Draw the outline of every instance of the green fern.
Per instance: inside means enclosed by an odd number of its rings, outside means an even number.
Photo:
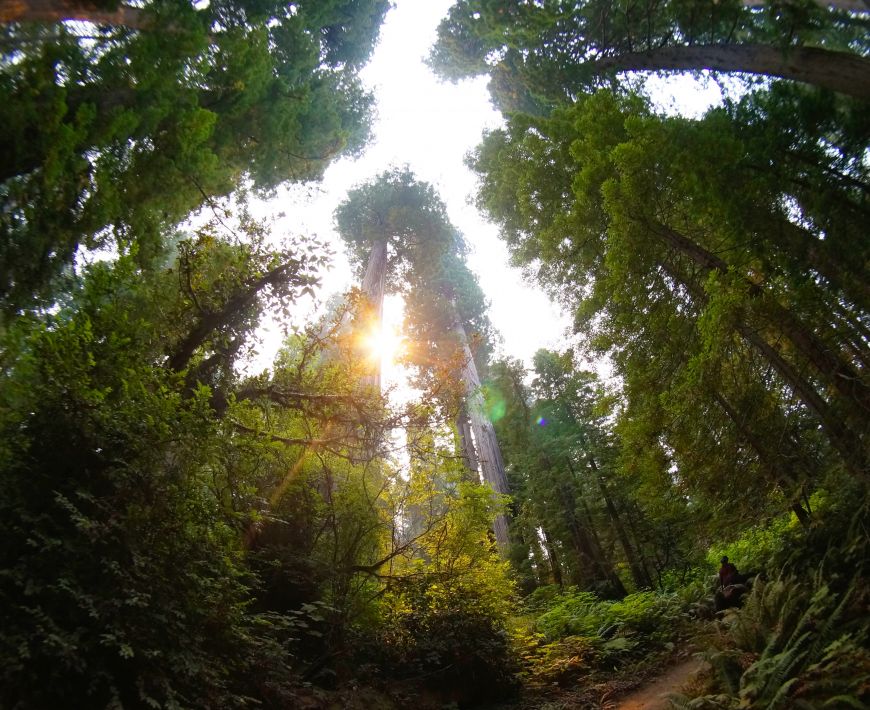
[[[849,621],[850,609],[864,580],[858,575],[843,593],[835,594],[819,573],[807,584],[783,577],[769,583],[758,583],[746,600],[745,607],[727,614],[723,624],[730,633],[732,646],[705,654],[716,675],[719,690],[735,700],[735,707],[757,710],[821,710],[825,708],[869,708],[866,703],[870,679],[870,651],[865,647],[870,623],[863,617]],[[680,707],[702,708],[729,707],[721,704],[720,696],[708,695],[683,702]],[[744,665],[756,655],[750,666]]]

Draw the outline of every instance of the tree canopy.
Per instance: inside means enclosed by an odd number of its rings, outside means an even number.
[[[127,9],[141,17],[134,28],[127,24],[84,26],[68,23],[16,22],[3,27],[3,47],[14,48],[0,67],[0,114],[4,127],[0,176],[3,204],[0,296],[7,312],[51,301],[52,280],[71,265],[77,249],[111,248],[135,254],[143,265],[159,253],[164,232],[196,209],[245,184],[265,191],[285,180],[316,180],[333,157],[358,151],[366,142],[371,98],[362,89],[355,74],[371,52],[388,2],[381,0],[363,2],[295,3],[209,3],[202,7],[185,1],[152,3]],[[64,5],[74,18],[77,5]]]

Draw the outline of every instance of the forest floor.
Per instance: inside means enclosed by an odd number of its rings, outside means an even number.
[[[614,674],[580,679],[576,684],[561,686],[525,688],[518,699],[508,703],[487,706],[488,710],[662,710],[670,707],[667,695],[679,692],[693,680],[704,667],[704,663],[693,656],[698,649],[692,645],[686,645],[679,650],[648,659],[634,666],[625,668]]]
[[[306,691],[300,690],[293,704],[297,710],[404,710],[412,706],[418,710],[444,710],[450,708],[475,707],[485,710],[667,710],[670,706],[667,695],[680,692],[698,677],[706,664],[693,656],[697,649],[690,646],[677,651],[648,658],[643,662],[615,673],[588,677],[563,685],[525,687],[518,696],[506,702],[482,705],[468,705],[462,702],[452,702],[437,693],[422,691],[416,686],[393,682],[385,683],[381,688],[355,687],[334,691],[326,691],[310,688]]]
[[[691,658],[673,667],[653,681],[628,695],[616,701],[612,706],[614,710],[665,710],[670,707],[668,696],[673,693],[680,692],[685,686],[696,678],[705,665],[703,661]]]

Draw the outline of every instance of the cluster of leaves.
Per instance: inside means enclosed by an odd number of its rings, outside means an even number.
[[[180,244],[166,269],[142,270],[130,256],[86,267],[62,307],[48,317],[18,320],[3,333],[0,472],[3,483],[0,593],[2,624],[0,699],[8,707],[56,706],[72,696],[80,704],[170,707],[237,707],[253,701],[292,706],[300,677],[340,646],[344,627],[363,617],[377,595],[375,575],[390,555],[397,508],[391,499],[393,470],[372,463],[386,427],[382,403],[354,393],[359,371],[343,358],[342,342],[322,323],[292,337],[270,373],[244,379],[237,368],[266,307],[288,308],[315,285],[324,254],[315,242],[288,243],[285,248],[267,248],[263,228],[243,215],[240,238],[229,239],[211,224]]]
[[[640,592],[629,595],[618,601],[602,600],[592,593],[567,589],[554,599],[551,607],[536,620],[536,627],[550,640],[572,635],[606,638],[628,638],[641,634],[647,642],[654,642],[655,631],[660,628],[666,628],[678,617],[681,610],[678,598],[673,595],[650,592]]]
[[[400,681],[420,684],[445,702],[458,702],[464,705],[497,699],[510,693],[515,687],[516,665],[509,630],[509,616],[514,605],[514,588],[507,565],[496,557],[489,531],[492,519],[500,508],[489,487],[464,480],[464,472],[454,463],[443,465],[439,461],[435,468],[418,460],[412,467],[412,475],[404,501],[405,537],[411,545],[391,563],[377,624],[369,629],[369,662],[375,660],[381,671]]]
[[[517,668],[507,627],[508,598],[504,591],[511,588],[507,576],[491,563],[476,572],[445,578],[421,576],[411,578],[391,590],[386,601],[388,611],[385,619],[384,636],[388,667],[399,678],[419,680],[446,700],[466,704],[499,699],[515,689]]]

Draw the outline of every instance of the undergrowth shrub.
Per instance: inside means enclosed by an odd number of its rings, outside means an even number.
[[[641,592],[629,595],[618,601],[602,600],[591,592],[568,589],[563,591],[550,587],[539,590],[525,599],[523,607],[528,611],[527,627],[518,634],[525,679],[532,685],[575,685],[600,673],[605,675],[617,669],[648,661],[652,654],[672,650],[688,619],[688,601],[675,594]]]
[[[856,577],[844,593],[834,593],[819,576],[813,582],[802,583],[793,578],[780,578],[768,583],[759,581],[748,596],[742,610],[729,610],[724,621],[727,633],[719,637],[720,646],[705,653],[714,671],[710,693],[692,699],[682,698],[680,708],[797,708],[809,710],[816,708],[865,708],[870,696],[870,655],[866,646],[868,623],[860,609],[866,604],[866,584]]]
[[[580,636],[608,638],[643,633],[649,642],[660,629],[669,634],[669,630],[682,616],[682,604],[676,595],[651,592],[637,592],[617,601],[603,601],[591,592],[568,592],[555,600],[550,609],[541,615],[536,622],[537,629],[550,641],[570,636]]]
[[[388,676],[425,685],[446,701],[472,704],[501,698],[511,693],[516,687],[518,666],[507,627],[509,607],[503,593],[482,582],[479,574],[443,581],[426,577],[413,577],[403,580],[385,598],[385,616],[378,645]]]

